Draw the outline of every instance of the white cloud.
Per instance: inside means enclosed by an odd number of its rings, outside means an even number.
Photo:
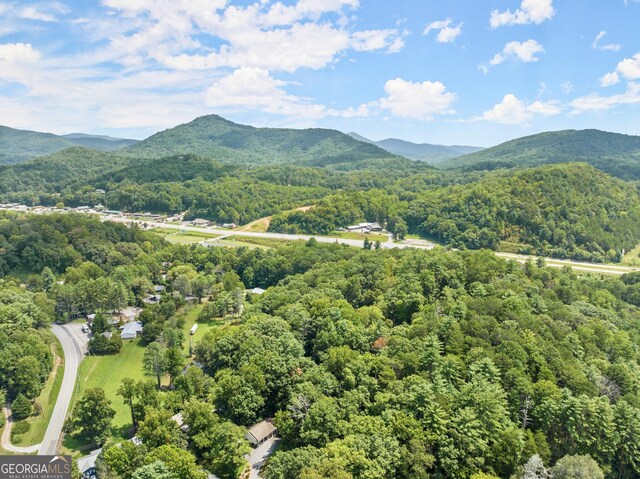
[[[404,42],[396,29],[386,29],[384,30],[368,30],[355,32],[351,37],[351,47],[357,51],[368,51],[385,50],[389,53],[396,53],[404,46]]]
[[[592,48],[597,50],[606,51],[619,51],[623,45],[613,43],[607,44],[600,44],[600,42],[606,35],[606,31],[600,31],[596,37],[592,44]]]
[[[7,44],[0,44],[0,62],[7,63],[30,63],[38,61],[40,58],[40,53],[32,47],[32,45],[28,43],[9,43]],[[2,73],[0,73],[0,77],[2,77]]]
[[[423,33],[425,35],[429,34],[430,31],[435,30],[440,30],[452,24],[452,19],[448,18],[449,19],[438,21],[434,21],[427,25]]]
[[[509,9],[503,12],[496,10],[491,12],[490,25],[493,29],[506,25],[531,24],[539,24],[552,18],[555,14],[555,10],[552,4],[552,0],[523,0],[519,9],[512,13]]]
[[[600,80],[600,84],[602,87],[606,87],[618,84],[620,80],[619,81],[619,76],[617,72],[612,72],[604,75]]]
[[[520,42],[514,41],[507,43],[501,52],[496,54],[490,61],[490,65],[497,65],[502,63],[510,57],[514,57],[519,59],[524,62],[536,62],[540,59],[535,55],[545,51],[544,47],[535,40],[530,39],[524,42]]]
[[[436,37],[436,41],[440,43],[452,43],[462,32],[463,23],[460,23],[456,26],[451,26],[453,22],[449,17],[445,20],[437,21],[432,22],[425,27],[423,34],[425,35],[429,34],[433,30],[439,31]]]
[[[566,81],[560,85],[561,88],[563,92],[567,94],[571,93],[574,89],[574,86],[571,81]]]
[[[185,69],[204,69],[254,67],[275,71],[293,72],[301,68],[321,69],[336,61],[346,50],[398,52],[404,45],[403,32],[393,29],[350,31],[343,15],[343,9],[358,7],[358,0],[300,0],[293,5],[287,6],[279,2],[272,5],[255,3],[244,7],[225,4],[225,0],[193,0],[189,2],[178,2],[166,0],[104,0],[105,4],[122,14],[137,20],[138,24],[134,33],[123,33],[111,39],[113,52],[124,52],[119,61],[124,65],[133,66],[152,61],[156,61],[170,68]],[[200,44],[216,38],[220,46],[214,49]],[[334,22],[335,14],[340,18]],[[333,17],[322,17],[329,14]]]
[[[251,109],[257,109],[264,112],[276,115],[307,120],[314,120],[331,116],[336,117],[340,116],[345,118],[366,117],[372,113],[369,105],[361,105],[356,108],[350,107],[344,110],[335,110],[313,102],[301,97],[287,93],[285,89],[288,83],[277,79],[270,75],[268,71],[253,67],[243,67],[224,77],[209,88],[206,93],[206,105],[220,111],[233,111]]]
[[[22,8],[19,13],[20,18],[39,21],[48,22],[52,22],[56,21],[56,17],[53,14],[40,11],[36,8],[32,6]]]
[[[298,116],[317,119],[335,113],[328,110],[322,105],[308,103],[298,97],[288,94],[284,89],[286,82],[272,78],[267,71],[253,67],[238,68],[230,75],[223,78],[207,90],[206,101],[208,106],[216,108],[243,107],[256,108],[269,113],[288,116]]]
[[[620,83],[621,77],[628,81],[640,79],[640,53],[636,53],[633,57],[624,59],[617,64],[616,71],[605,74],[600,80],[601,86],[605,87],[614,85]]]
[[[627,89],[624,93],[608,96],[604,96],[596,94],[587,95],[576,99],[569,104],[574,108],[571,114],[580,114],[589,111],[599,111],[609,109],[621,105],[637,104],[640,103],[640,83],[630,82],[627,85]]]
[[[474,121],[490,121],[503,124],[512,125],[524,123],[532,119],[535,115],[548,116],[553,116],[558,114],[563,110],[557,102],[546,102],[536,101],[532,103],[519,99],[513,94],[506,94],[501,103],[496,104],[493,108],[484,112],[481,116],[474,119]]]
[[[636,53],[632,58],[627,58],[621,61],[617,66],[617,71],[621,74],[628,80],[633,80],[640,79],[640,53]]]
[[[447,92],[445,85],[440,82],[425,81],[416,83],[397,78],[386,82],[385,86],[386,98],[381,99],[379,103],[382,108],[390,111],[394,116],[425,120],[430,120],[436,115],[450,114],[455,112],[451,107],[456,97],[454,93]]]

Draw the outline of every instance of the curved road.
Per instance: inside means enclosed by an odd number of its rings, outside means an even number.
[[[64,352],[65,368],[61,388],[47,429],[43,440],[38,450],[38,455],[55,455],[57,451],[59,441],[62,435],[62,431],[74,390],[77,376],[78,368],[83,356],[82,348],[83,343],[81,338],[71,325],[61,325],[53,324],[52,331],[61,343]]]

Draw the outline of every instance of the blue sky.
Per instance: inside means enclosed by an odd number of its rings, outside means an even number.
[[[234,1],[228,0],[62,0],[56,1],[0,0],[0,125],[59,133],[78,131],[138,138],[212,112],[254,126],[323,127],[356,132],[373,139],[396,137],[418,142],[488,146],[513,138],[546,130],[594,128],[639,135],[640,123],[640,0],[625,0],[341,0]]]

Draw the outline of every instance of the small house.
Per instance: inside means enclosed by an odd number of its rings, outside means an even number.
[[[259,287],[256,287],[249,291],[253,294],[260,295],[264,294],[266,290],[263,289]]]
[[[224,223],[222,226],[224,227],[222,228],[233,229],[237,227],[237,224],[233,223]]]
[[[102,336],[109,340],[110,340],[113,335],[114,334],[110,331],[106,331],[100,334],[102,335]]]
[[[254,447],[258,446],[277,435],[277,428],[270,422],[265,420],[250,427],[245,435],[245,439]]]
[[[143,330],[143,326],[141,322],[137,321],[133,321],[126,324],[122,327],[122,331],[120,335],[121,339],[135,339],[139,333]]]

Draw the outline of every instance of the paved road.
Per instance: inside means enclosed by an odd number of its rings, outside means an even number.
[[[86,342],[82,336],[78,335],[78,329],[81,325],[72,324],[70,325],[58,325],[54,324],[51,329],[62,345],[64,353],[65,367],[61,388],[55,405],[51,419],[45,434],[44,439],[38,450],[38,455],[52,455],[57,454],[58,444],[62,435],[62,431],[74,390],[77,376],[78,368],[83,356],[82,347],[86,347]]]
[[[217,240],[233,235],[250,237],[286,240],[308,240],[312,237],[322,243],[338,243],[356,247],[363,247],[363,240],[359,240],[310,235],[295,235],[289,234],[235,231],[231,232],[227,229],[206,228],[182,225],[175,225],[171,224],[111,217],[104,216],[103,220],[125,223],[136,223],[141,225],[145,224],[149,227],[201,232],[218,235],[222,237],[202,242],[208,245],[215,245]],[[578,271],[619,275],[640,270],[640,268],[613,265],[547,258],[546,262],[548,266],[561,268],[567,265]],[[433,249],[437,244],[423,240],[408,240],[402,243],[395,243],[391,239],[380,244],[384,249],[400,248]],[[513,259],[522,263],[536,260],[538,256],[533,256],[496,252],[497,256],[507,259]]]

